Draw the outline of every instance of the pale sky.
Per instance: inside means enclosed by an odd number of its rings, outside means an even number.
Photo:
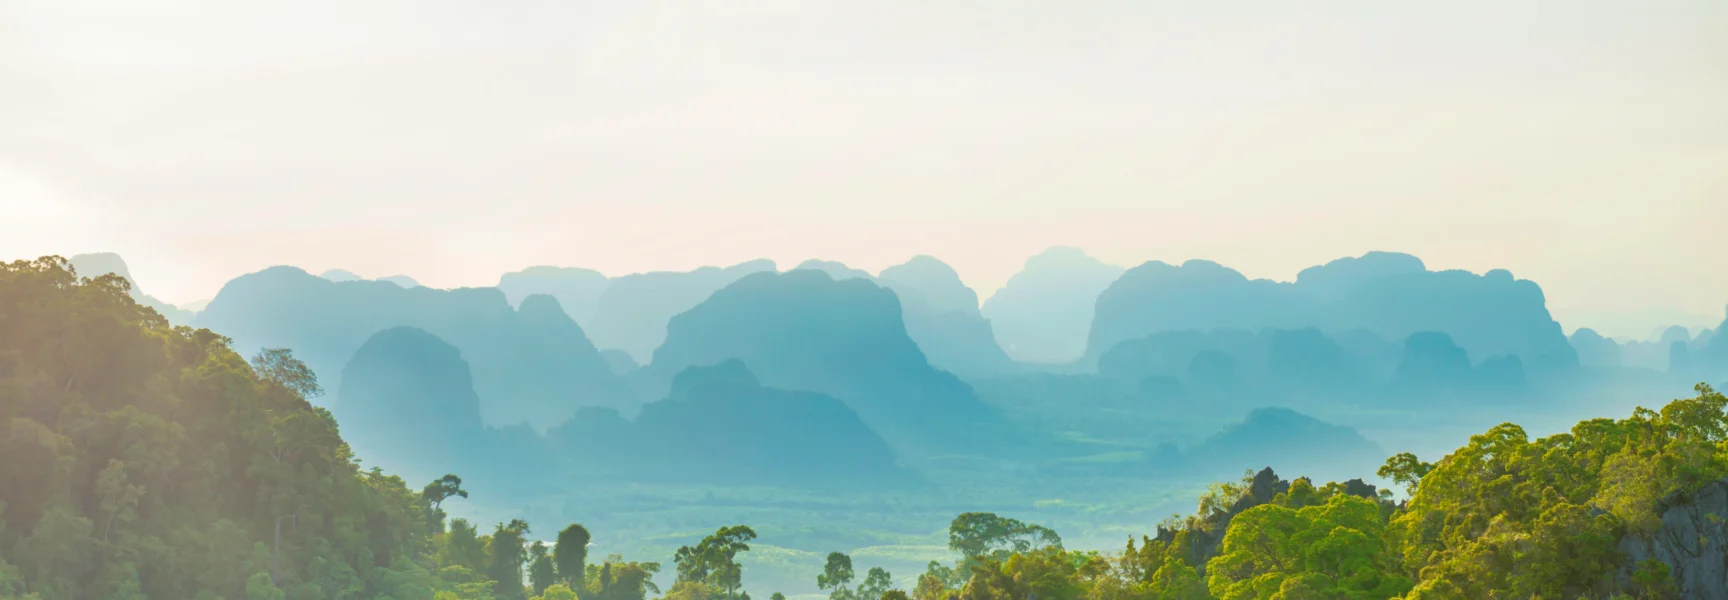
[[[1210,258],[1254,276],[1289,280],[1303,267],[1371,250],[1409,251],[1435,268],[1504,269],[1541,283],[1557,313],[1674,310],[1720,318],[1728,292],[1728,3],[1720,0],[1350,2],[894,0],[573,1],[569,0],[0,0],[0,259],[97,251],[121,252],[147,292],[174,303],[210,298],[227,278],[275,264],[413,277],[432,286],[493,285],[500,273],[536,264],[583,266],[614,274],[773,258],[786,267],[813,256],[875,271],[920,253],[942,257],[986,296],[1042,248],[1073,244],[1115,264]]]

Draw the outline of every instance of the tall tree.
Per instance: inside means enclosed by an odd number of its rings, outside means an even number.
[[[1053,530],[1034,524],[1027,524],[1015,519],[1002,517],[991,513],[971,512],[961,514],[951,523],[949,531],[949,548],[960,553],[969,560],[987,556],[1003,558],[1012,553],[1022,553],[1047,547],[1061,548],[1061,539]]]
[[[885,570],[879,567],[872,567],[867,573],[864,579],[858,586],[853,595],[860,600],[877,600],[883,597],[893,586],[891,575]]]
[[[541,541],[534,541],[529,548],[530,565],[529,570],[529,579],[536,596],[543,595],[547,589],[558,582],[556,570],[550,556],[548,547]]]
[[[462,488],[462,479],[454,474],[448,474],[424,486],[421,497],[426,500],[433,509],[440,509],[442,502],[452,497],[468,498],[470,494]]]
[[[741,585],[741,567],[736,561],[737,554],[750,550],[748,542],[756,537],[755,531],[746,526],[740,525],[720,528],[716,533],[705,538],[695,546],[683,546],[678,549],[674,557],[678,573],[678,582],[700,583],[714,586],[727,598],[738,598]]]
[[[286,348],[271,348],[262,350],[251,358],[250,364],[261,379],[280,385],[296,393],[307,400],[324,395],[313,371],[304,363],[293,357],[292,351]]]
[[[851,558],[846,554],[839,552],[831,552],[827,557],[824,569],[817,577],[818,589],[829,590],[831,600],[848,600],[852,596],[849,584],[854,577],[854,569]]]
[[[520,599],[524,597],[523,574],[523,567],[526,562],[525,536],[529,533],[529,525],[520,519],[514,519],[507,524],[499,523],[491,539],[490,550],[490,560],[487,567],[487,575],[494,583],[494,595],[501,599]]]
[[[586,576],[586,564],[587,548],[591,540],[589,531],[581,524],[571,524],[558,533],[552,555],[558,578],[573,590],[582,590]]]
[[[441,533],[444,528],[444,520],[447,515],[441,508],[441,503],[452,497],[468,498],[468,492],[461,487],[462,483],[461,478],[453,474],[448,474],[428,484],[422,489],[421,496],[422,501],[426,503],[427,521],[429,527],[435,532]]]

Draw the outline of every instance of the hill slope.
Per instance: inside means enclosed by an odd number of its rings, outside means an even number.
[[[79,598],[220,598],[431,597],[438,584],[421,562],[431,543],[426,504],[397,477],[359,471],[328,413],[309,405],[298,390],[309,389],[290,369],[257,371],[210,331],[175,330],[152,318],[110,279],[79,284],[61,259],[0,263],[0,393],[0,581],[0,597],[63,600]]]

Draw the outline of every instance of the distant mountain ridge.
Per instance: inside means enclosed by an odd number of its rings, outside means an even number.
[[[921,254],[901,264],[884,269],[879,276],[832,261],[808,260],[792,270],[818,271],[826,273],[835,280],[858,279],[873,282],[893,291],[900,300],[902,319],[906,330],[932,365],[965,377],[1005,372],[1014,368],[1012,361],[997,342],[991,324],[980,312],[976,293],[964,284],[955,270],[938,259]]]
[[[611,284],[613,279],[591,269],[567,267],[535,266],[518,271],[503,274],[496,287],[503,291],[513,305],[518,305],[528,296],[542,294],[555,298],[572,319],[585,328],[591,327],[600,297]]]
[[[228,333],[238,351],[248,355],[264,347],[289,347],[336,390],[345,364],[372,334],[397,326],[421,327],[458,348],[471,366],[485,421],[496,426],[527,422],[543,428],[562,421],[581,406],[596,405],[629,409],[638,404],[624,382],[610,369],[580,328],[550,297],[532,297],[513,310],[501,291],[489,287],[441,290],[419,287],[409,289],[383,281],[332,282],[292,267],[275,267],[231,280],[195,321],[198,326]]]
[[[1210,261],[1190,260],[1179,266],[1153,261],[1131,269],[1099,296],[1087,352],[1094,359],[1122,341],[1166,330],[1229,328],[1248,329],[1317,327],[1327,332],[1363,328],[1392,340],[1423,331],[1447,332],[1476,362],[1503,355],[1518,355],[1525,364],[1541,368],[1564,368],[1577,365],[1577,356],[1546,308],[1542,290],[1532,281],[1515,279],[1508,271],[1496,270],[1479,275],[1463,271],[1430,271],[1413,255],[1371,251],[1362,257],[1340,259],[1302,271],[1294,283],[1247,279],[1239,272]]]
[[[795,270],[784,273],[757,273],[715,292],[708,300],[670,321],[666,340],[644,371],[646,376],[669,386],[673,376],[689,367],[718,364],[733,359],[741,360],[766,386],[820,392],[842,400],[887,439],[929,443],[973,423],[994,421],[994,412],[977,400],[970,387],[954,376],[932,367],[902,324],[899,300],[893,292],[864,279],[835,280],[823,271]]]
[[[600,348],[616,348],[629,353],[637,363],[646,363],[665,339],[667,323],[676,315],[685,312],[703,301],[716,291],[750,274],[777,271],[774,261],[761,259],[724,267],[704,267],[688,272],[660,272],[638,273],[615,278],[596,298],[592,327],[586,328],[592,340]]]
[[[1096,260],[1078,248],[1056,246],[1028,259],[1023,268],[983,304],[980,312],[991,321],[997,339],[1006,353],[1017,360],[1044,363],[1065,363],[1080,359],[1084,354],[1098,296],[1120,277],[1125,269]]]

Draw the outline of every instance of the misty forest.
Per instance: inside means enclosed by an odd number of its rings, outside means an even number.
[[[1725,597],[1728,585],[1728,397],[1728,329],[1659,328],[1643,340],[1561,329],[1537,283],[1506,272],[1435,271],[1412,255],[1374,251],[1310,267],[1289,282],[1256,279],[1206,260],[1119,267],[1065,246],[1037,255],[985,302],[944,261],[925,255],[874,273],[819,259],[788,267],[770,261],[614,276],[579,267],[538,266],[501,274],[493,288],[432,289],[410,279],[274,266],[231,279],[209,302],[177,307],[149,296],[117,254],[51,256],[0,264],[0,599],[389,600],[999,600],[1637,598]]]

